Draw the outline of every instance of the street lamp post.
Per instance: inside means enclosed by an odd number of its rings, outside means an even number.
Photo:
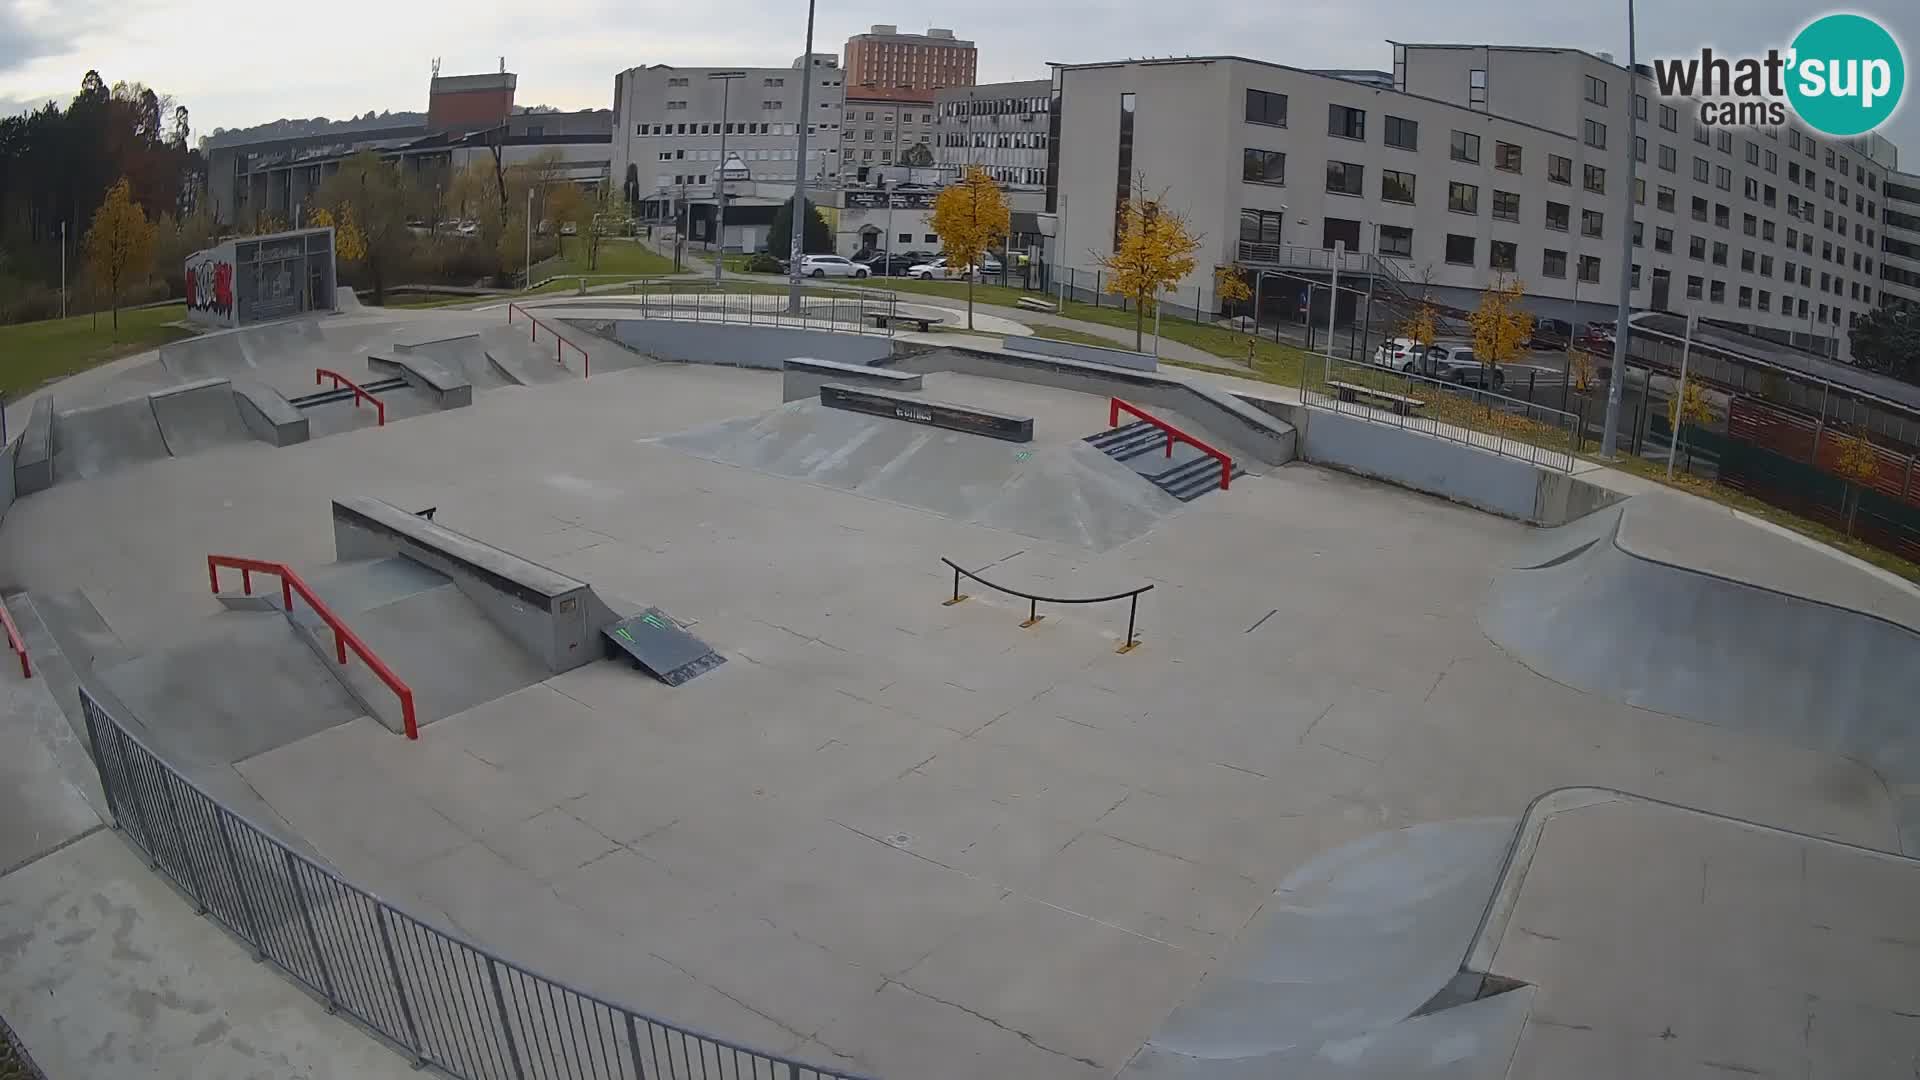
[[[811,86],[815,76],[812,70],[812,53],[815,11],[815,0],[808,0],[805,48],[801,60],[803,76],[796,168],[795,189],[792,204],[788,311],[797,315],[800,311],[804,228],[806,212],[807,147],[811,113]]]
[[[531,277],[532,229],[532,215],[535,190],[530,186],[528,193],[528,201],[526,217],[526,249],[525,256],[526,274],[522,288],[531,289],[533,284]]]
[[[717,207],[715,232],[717,243],[713,268],[716,287],[721,283],[725,251],[724,243],[725,237],[724,230],[726,206],[727,136],[727,120],[731,82],[746,77],[746,71],[733,70],[709,73],[708,78],[723,83],[723,106],[720,126],[721,138],[719,152],[720,166],[715,175],[715,186]]]
[[[1613,362],[1610,375],[1601,451],[1602,458],[1611,459],[1616,455],[1617,423],[1621,406],[1629,346],[1632,273],[1632,224],[1634,220],[1634,184],[1637,158],[1635,150],[1638,136],[1637,83],[1637,47],[1634,0],[1626,0],[1629,43],[1625,104],[1628,117],[1628,137],[1625,145],[1626,175],[1619,219],[1620,238],[1619,297]]]

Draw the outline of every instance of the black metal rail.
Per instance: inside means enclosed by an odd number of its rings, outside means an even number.
[[[1020,625],[1024,628],[1034,626],[1044,618],[1037,611],[1038,602],[1068,605],[1085,605],[1125,599],[1129,602],[1129,619],[1125,643],[1115,651],[1126,654],[1139,645],[1135,634],[1138,599],[1141,594],[1154,588],[1151,583],[1135,589],[1097,597],[1071,598],[1041,596],[992,582],[982,577],[976,572],[967,570],[948,558],[942,557],[942,561],[954,571],[954,584],[952,597],[942,603],[950,607],[969,598],[960,591],[960,581],[963,576],[994,590],[1029,600],[1030,604],[1029,618]]]

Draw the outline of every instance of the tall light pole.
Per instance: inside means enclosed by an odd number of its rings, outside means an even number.
[[[726,193],[725,186],[728,161],[726,149],[727,121],[731,82],[746,77],[746,71],[733,70],[709,73],[708,78],[723,83],[723,103],[721,123],[721,139],[719,151],[720,167],[715,174],[715,186],[717,207],[715,233],[717,242],[713,268],[715,286],[721,284],[725,253],[724,244],[724,229],[726,205]]]
[[[533,285],[531,277],[531,259],[532,247],[531,238],[533,234],[532,218],[535,190],[531,185],[528,192],[528,201],[526,217],[526,274],[523,284],[523,289],[531,289]]]
[[[808,0],[805,48],[801,61],[803,76],[801,103],[801,120],[798,126],[798,156],[791,219],[791,233],[788,312],[796,314],[800,313],[804,229],[806,210],[807,149],[809,128],[811,123],[811,86],[815,77],[812,70],[812,51],[815,10],[815,0]]]
[[[1625,144],[1626,180],[1622,194],[1619,226],[1621,242],[1619,275],[1620,293],[1616,323],[1616,336],[1600,456],[1610,459],[1616,455],[1617,425],[1622,400],[1630,330],[1632,267],[1632,226],[1634,219],[1634,184],[1637,160],[1635,150],[1638,136],[1637,87],[1637,47],[1634,0],[1627,0],[1629,54],[1626,106],[1628,118],[1628,137]]]

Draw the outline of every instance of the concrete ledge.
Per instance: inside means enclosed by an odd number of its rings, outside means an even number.
[[[51,394],[41,397],[35,404],[16,446],[13,468],[13,484],[16,496],[24,496],[50,487],[53,480],[52,447],[53,398]]]
[[[397,341],[394,346],[395,351],[403,354],[418,349],[440,344],[463,341],[468,341],[478,344],[479,333],[466,333],[437,336],[421,336]]]
[[[366,497],[347,497],[333,500],[332,511],[336,557],[345,560],[404,555],[446,575],[508,635],[555,674],[599,659],[598,630],[617,618],[586,583],[454,531],[379,500]]]
[[[424,356],[404,354],[394,358],[367,356],[369,370],[401,377],[412,387],[429,395],[440,409],[466,407],[472,404],[472,385],[464,375],[456,375],[438,363]]]
[[[891,355],[893,340],[883,335],[728,323],[703,324],[689,321],[642,319],[611,319],[611,336],[622,346],[659,359],[780,370],[788,357],[805,356],[864,366]]]
[[[1002,347],[1008,350],[1151,372],[1157,370],[1157,358],[1150,354],[1117,348],[1110,348],[1032,336],[1010,336],[1002,338]]]
[[[884,417],[1019,443],[1032,442],[1034,418],[1001,413],[975,407],[935,401],[894,393],[829,383],[820,387],[819,400],[823,406]]]
[[[1227,447],[1268,465],[1281,465],[1296,457],[1295,427],[1228,394],[1159,374],[1064,358],[1042,357],[959,348],[940,348],[899,358],[889,365],[899,370],[924,373],[949,371],[1124,398],[1133,403],[1176,411],[1205,424]]]
[[[282,447],[307,441],[309,437],[309,422],[307,417],[276,390],[259,383],[244,382],[233,384],[235,402],[243,422],[254,437],[277,447]]]
[[[789,357],[783,361],[783,402],[815,398],[822,384],[833,383],[873,386],[878,389],[898,391],[920,391],[923,387],[923,376],[891,369],[803,357]]]

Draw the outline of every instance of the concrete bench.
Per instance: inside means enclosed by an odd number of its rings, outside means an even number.
[[[1033,297],[1022,296],[1016,300],[1016,305],[1021,308],[1040,312],[1053,313],[1058,312],[1058,306],[1054,303]]]
[[[934,324],[945,322],[943,318],[935,316],[925,316],[901,313],[877,312],[870,312],[865,315],[876,327],[884,329],[892,322],[906,323],[914,325],[922,332],[930,332]]]
[[[1329,381],[1327,385],[1333,388],[1339,400],[1345,402],[1357,402],[1363,399],[1387,404],[1397,415],[1409,415],[1427,404],[1422,400],[1374,388],[1342,381]]]

